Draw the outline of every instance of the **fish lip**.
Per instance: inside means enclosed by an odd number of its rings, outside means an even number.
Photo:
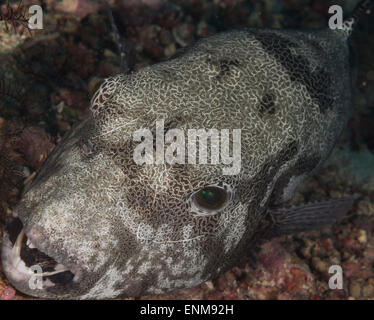
[[[6,228],[4,229],[1,256],[3,271],[10,282],[15,288],[24,293],[32,296],[48,298],[61,298],[65,294],[57,295],[54,293],[47,290],[55,285],[48,279],[45,286],[43,281],[43,289],[34,288],[36,289],[31,289],[29,284],[33,272],[30,268],[32,267],[26,265],[22,258],[20,252],[16,257],[14,249],[16,243],[12,243],[9,231]],[[35,232],[36,229],[32,226],[25,226],[21,218],[14,215],[11,218],[19,219],[23,226],[22,230],[18,234],[17,239],[21,235],[22,231],[26,237],[30,240],[37,250],[43,253],[56,262],[55,268],[58,264],[67,269],[64,271],[70,271],[74,276],[71,283],[78,283],[82,277],[83,270],[79,265],[73,264],[70,262],[62,263],[61,259],[57,258],[55,254],[49,254],[48,249],[49,245],[45,240],[46,237],[39,231]]]

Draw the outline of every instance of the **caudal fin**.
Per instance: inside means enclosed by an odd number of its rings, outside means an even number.
[[[348,38],[352,33],[354,30],[357,23],[363,15],[370,12],[369,10],[373,5],[373,0],[361,0],[357,5],[353,11],[350,17],[349,17],[344,21],[343,25],[343,29],[342,29],[338,31],[343,32],[344,36]]]

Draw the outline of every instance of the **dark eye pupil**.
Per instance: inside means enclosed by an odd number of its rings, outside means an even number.
[[[222,189],[217,187],[206,187],[200,191],[196,194],[196,198],[197,202],[201,207],[209,209],[218,209],[225,203],[227,199],[227,195],[225,190]]]
[[[219,201],[220,193],[217,192],[213,190],[209,189],[206,189],[202,190],[202,198],[206,203],[213,204]]]

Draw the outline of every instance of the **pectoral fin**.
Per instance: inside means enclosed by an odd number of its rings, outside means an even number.
[[[331,224],[345,215],[352,207],[354,199],[352,198],[341,198],[330,200],[305,204],[288,208],[273,208],[268,210],[274,221],[274,227],[271,233],[274,236],[284,234],[293,234],[299,232],[318,228],[322,226]]]

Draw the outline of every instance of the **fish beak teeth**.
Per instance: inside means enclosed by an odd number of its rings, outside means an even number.
[[[31,239],[27,239],[26,245],[31,249],[37,248],[36,247],[30,240]]]
[[[19,234],[13,247],[13,252],[18,256],[20,256],[21,249],[22,243],[22,241],[24,237],[24,231],[22,230]]]

